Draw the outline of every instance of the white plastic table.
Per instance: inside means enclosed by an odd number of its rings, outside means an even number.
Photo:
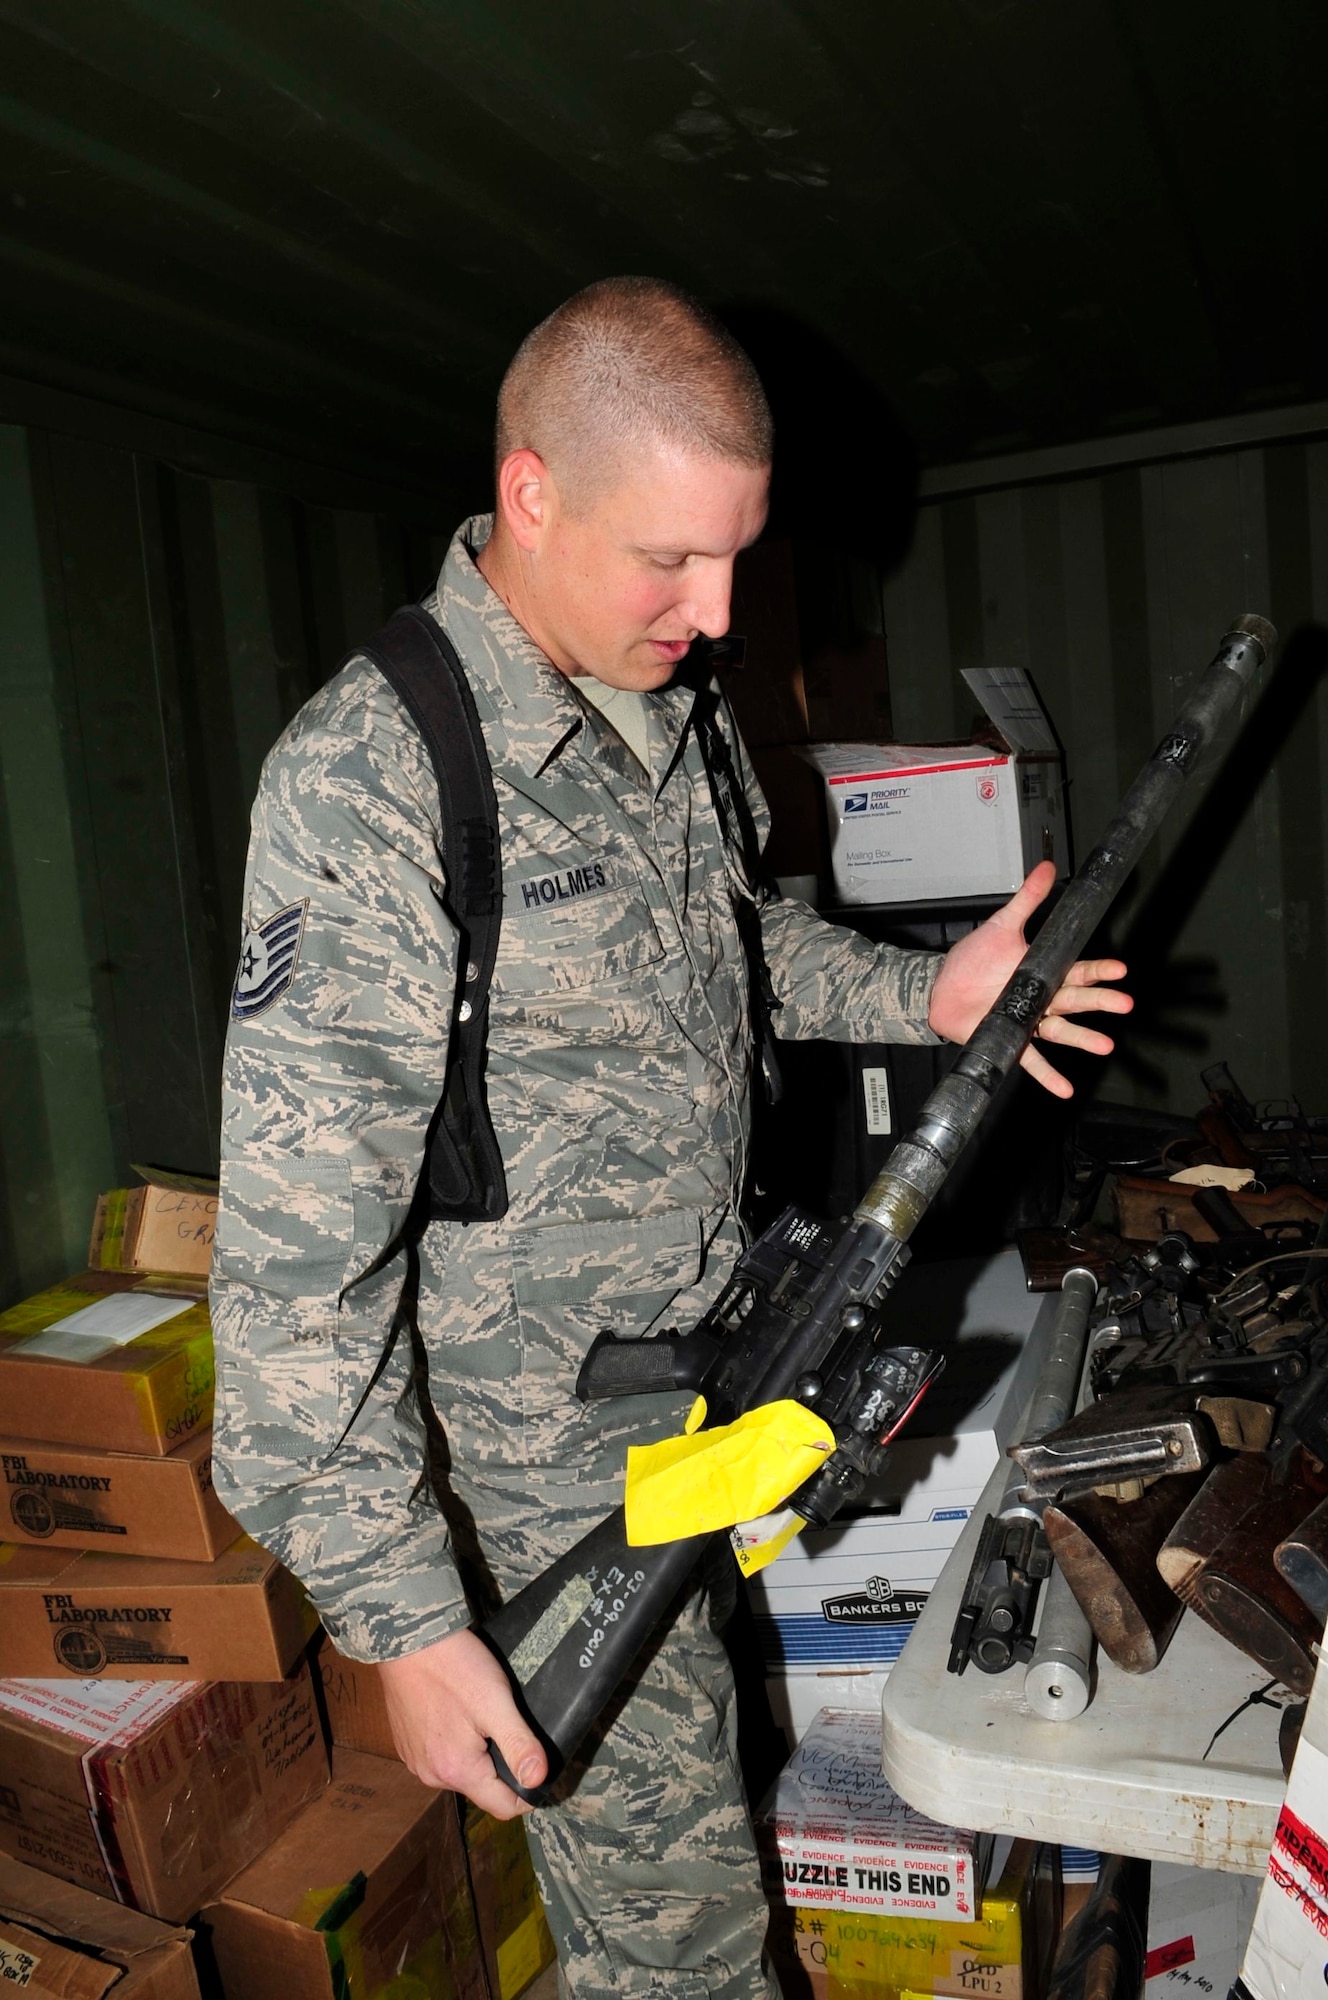
[[[1213,1732],[1269,1676],[1189,1612],[1185,1615],[1159,1669],[1146,1676],[1125,1675],[1098,1654],[1095,1694],[1084,1716],[1067,1723],[1040,1720],[1022,1702],[1023,1668],[988,1677],[971,1664],[961,1678],[945,1673],[950,1636],[984,1516],[999,1503],[1007,1470],[1003,1465],[995,1471],[886,1684],[883,1699],[883,1764],[888,1778],[907,1803],[942,1823],[1244,1874],[1263,1873],[1285,1788],[1277,1748],[1279,1711],[1266,1705],[1249,1708],[1203,1756]]]

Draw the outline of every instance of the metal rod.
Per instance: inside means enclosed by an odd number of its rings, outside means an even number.
[[[1063,1276],[1061,1297],[1048,1346],[1048,1351],[1020,1437],[1020,1443],[1036,1440],[1066,1422],[1076,1409],[1084,1372],[1089,1318],[1098,1293],[1098,1277],[1085,1267],[1074,1267]],[[1002,1519],[1026,1518],[1040,1521],[1042,1509],[1026,1496],[1024,1470],[1018,1464],[1012,1465],[998,1512]]]
[[[1024,1699],[1030,1709],[1043,1719],[1068,1723],[1084,1713],[1091,1700],[1093,1635],[1087,1620],[1073,1595],[1062,1571],[1055,1566],[1044,1586],[1035,1650],[1025,1672]]]
[[[1024,1698],[1029,1708],[1041,1718],[1058,1722],[1072,1721],[1085,1712],[1092,1698],[1094,1633],[1059,1566],[1055,1566],[1043,1589],[1035,1648],[1025,1673]],[[1085,1307],[1078,1377],[1067,1416],[1082,1408],[1091,1397],[1091,1366],[1098,1340],[1089,1337],[1087,1321],[1097,1290],[1097,1280],[1092,1278],[1093,1292]],[[1068,1272],[1065,1283],[1078,1274]]]

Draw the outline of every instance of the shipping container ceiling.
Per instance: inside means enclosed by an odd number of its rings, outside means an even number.
[[[0,0],[0,181],[6,214],[0,372],[425,493],[475,488],[502,365],[524,330],[576,287],[617,269],[667,274],[732,312],[773,380],[793,457],[798,423],[887,441],[896,420],[927,465],[1295,405],[1328,395],[1321,97],[1328,61],[1328,9],[1316,0],[526,0]]]

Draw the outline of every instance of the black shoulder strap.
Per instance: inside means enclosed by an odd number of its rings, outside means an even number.
[[[747,962],[753,1039],[768,1104],[775,1105],[782,1099],[783,1087],[772,1018],[783,1007],[775,992],[766,957],[756,896],[767,882],[759,834],[719,718],[721,695],[712,678],[695,679],[696,697],[692,713],[713,803],[722,830],[739,851],[753,900],[739,896],[735,901],[735,917]]]
[[[507,1192],[501,1156],[488,1112],[484,1084],[490,984],[497,954],[502,912],[502,877],[497,802],[481,724],[465,668],[444,630],[418,604],[400,607],[372,641],[354,650],[373,662],[411,715],[431,755],[439,790],[447,887],[444,905],[460,932],[458,978],[442,1095],[430,1130],[427,1166],[430,1216],[460,1221],[495,1220],[507,1211]]]

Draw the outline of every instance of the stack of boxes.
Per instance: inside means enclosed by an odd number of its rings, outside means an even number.
[[[811,1754],[833,1710],[833,1760],[843,1781],[845,1743],[862,1769],[861,1794],[893,1798],[880,1770],[881,1705],[885,1684],[969,1515],[1014,1438],[1032,1393],[1058,1295],[1029,1295],[1017,1248],[988,1257],[905,1269],[891,1301],[891,1329],[898,1342],[943,1346],[949,1367],[889,1456],[885,1473],[862,1505],[820,1532],[805,1532],[749,1583],[773,1716],[796,1751],[789,1769],[808,1775],[828,1753]],[[839,1892],[829,1907],[785,1889],[785,1956],[798,1962],[797,1978],[783,1981],[787,2000],[794,2000],[810,1977],[813,2000],[833,2000],[839,1985],[874,1987],[874,2000],[924,1993],[974,1992],[1014,2000],[1040,1992],[1031,1967],[1047,1943],[1047,1873],[1054,1869],[1058,1907],[1063,1882],[1068,1907],[1078,1909],[1096,1879],[1100,1856],[1080,1849],[1033,1849],[1025,1842],[987,1872],[974,1917],[933,1904],[919,1933],[917,1906],[887,1895],[884,1910]],[[922,1957],[932,1950],[971,1970],[949,1985],[945,1968],[923,1970]],[[919,1818],[893,1799],[906,1824],[915,1827]],[[991,1964],[983,1971],[978,1933]]]
[[[455,1796],[424,1787],[396,1760],[375,1673],[323,1651],[306,1658],[318,1620],[301,1586],[228,1515],[211,1486],[212,1348],[205,1293],[217,1199],[215,1187],[188,1176],[154,1174],[99,1201],[87,1271],[0,1315],[0,1982],[34,1980],[40,1990],[196,2000],[189,1922],[223,2000],[385,1999],[440,1994],[451,2000],[511,2000],[554,1956],[520,1825],[504,1829],[476,1813],[464,1829]],[[372,1731],[334,1691],[343,1682],[361,1694]]]
[[[213,1356],[204,1294],[215,1192],[159,1176],[100,1203],[88,1272],[0,1315],[0,1517],[9,1539],[0,1550],[0,1979],[43,1957],[73,1991],[194,2000],[190,1933],[223,2000],[400,2000],[408,1993],[458,2000],[514,2000],[554,1957],[520,1822],[498,1823],[417,1782],[396,1759],[378,1674],[334,1652],[297,1582],[238,1529],[210,1485]],[[982,1991],[1027,2000],[1047,1929],[1048,1859],[1023,1846],[992,1864],[989,1843],[920,1822],[886,1787],[879,1766],[879,1687],[1026,1400],[1034,1313],[1015,1254],[905,1273],[894,1307],[899,1337],[966,1353],[919,1431],[899,1447],[872,1508],[821,1536],[805,1536],[757,1580],[757,1608],[777,1704],[800,1735],[827,1698],[850,1712],[818,1717],[763,1818],[787,1980],[885,1995]]]
[[[9,1541],[0,1572],[0,1676],[92,1678],[279,1680],[294,1666],[317,1621],[296,1581],[240,1531],[212,1490],[210,1436],[215,1378],[205,1290],[217,1201],[215,1190],[189,1177],[158,1174],[134,1190],[116,1190],[99,1200],[87,1272],[0,1314],[0,1403],[6,1435],[0,1439],[0,1531]]]
[[[906,1806],[880,1771],[879,1720],[861,1712],[826,1710],[816,1716],[756,1817],[774,1915],[772,1947],[785,2000],[916,2000],[917,1996],[989,1995],[998,2000],[1038,2000],[1061,1927],[1059,1850],[939,1826]]]

